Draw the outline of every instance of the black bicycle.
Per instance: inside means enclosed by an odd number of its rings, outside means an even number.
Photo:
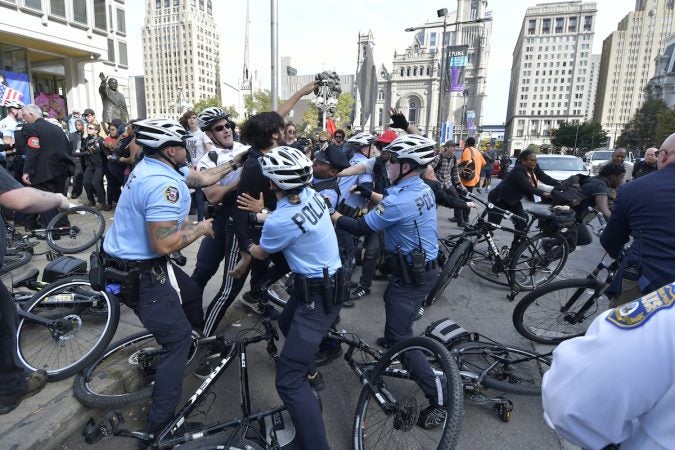
[[[16,303],[19,320],[17,328],[17,350],[20,361],[33,370],[42,369],[46,370],[50,381],[60,380],[73,375],[89,365],[98,358],[109,344],[117,328],[120,311],[119,303],[115,297],[107,293],[94,291],[91,287],[89,280],[81,275],[77,275],[64,278],[43,286],[31,296],[22,292],[11,293]]]
[[[456,447],[463,415],[463,399],[460,379],[456,364],[446,349],[438,342],[426,337],[415,337],[398,343],[385,353],[369,346],[355,335],[344,332],[330,332],[330,337],[349,346],[344,358],[363,386],[357,405],[354,421],[353,444],[356,449],[418,448],[433,449],[449,449]],[[85,430],[86,441],[93,443],[105,435],[127,436],[141,440],[153,448],[209,449],[226,448],[277,449],[293,441],[295,434],[293,425],[283,406],[252,412],[249,389],[246,347],[251,344],[266,342],[268,353],[275,361],[278,357],[276,343],[278,335],[268,313],[263,315],[262,324],[254,336],[239,336],[230,340],[223,336],[195,338],[193,356],[187,364],[194,368],[205,345],[220,349],[220,360],[211,373],[165,428],[154,435],[120,429],[123,417],[117,412],[109,413],[100,424],[90,420]],[[161,349],[151,338],[137,335],[112,345],[103,357],[76,379],[75,390],[77,398],[89,406],[106,408],[125,405],[136,401],[152,388],[155,370]],[[210,389],[235,360],[238,360],[241,400],[241,417],[188,430],[184,425],[186,419],[208,395]],[[443,424],[429,431],[416,425],[420,412],[428,405],[428,401],[403,362],[409,352],[421,352],[429,362],[447,394]]]
[[[540,232],[533,236],[528,235],[535,221],[551,220],[555,217],[553,211],[537,209],[526,210],[531,216],[530,220],[502,209],[470,194],[468,198],[485,206],[475,223],[467,225],[463,233],[439,238],[439,261],[442,267],[436,282],[425,299],[425,306],[430,306],[438,300],[452,279],[458,277],[465,264],[478,276],[493,283],[510,287],[510,292],[507,297],[512,302],[520,291],[533,289],[551,281],[560,273],[567,260],[569,247],[565,238],[560,233]],[[526,230],[522,231],[488,222],[486,218],[490,211],[499,212],[504,218],[527,222]],[[511,252],[510,246],[499,246],[495,240],[494,231],[498,229],[520,236],[522,242]]]
[[[609,308],[609,300],[604,292],[611,283],[618,267],[617,261],[606,263],[603,257],[596,267],[586,278],[572,279],[556,281],[536,289],[522,298],[515,307],[512,318],[516,330],[525,337],[537,343],[556,345],[565,340],[584,335],[591,322],[601,313]],[[606,272],[606,278],[601,281],[599,277],[602,271]]]

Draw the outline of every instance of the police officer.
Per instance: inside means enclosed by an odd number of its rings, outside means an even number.
[[[16,130],[17,126],[22,119],[22,109],[25,105],[21,101],[15,100],[11,100],[6,102],[4,106],[8,109],[8,115],[0,121],[0,131],[9,142],[5,143],[13,143],[15,130]]]
[[[552,367],[543,375],[542,398],[546,422],[562,437],[586,449],[620,448],[620,450],[673,448],[675,441],[675,352],[675,307],[675,283],[671,283],[637,300],[602,314],[593,321],[584,336],[565,341],[554,350]]]
[[[265,259],[270,253],[282,252],[296,277],[294,291],[279,318],[279,326],[286,338],[277,367],[276,383],[278,392],[286,407],[296,428],[304,449],[320,450],[329,449],[319,403],[314,396],[307,380],[306,375],[321,340],[337,317],[339,306],[333,307],[333,287],[329,287],[327,296],[323,285],[327,281],[334,286],[334,276],[341,265],[339,255],[337,241],[326,203],[323,198],[308,186],[312,179],[312,163],[301,151],[290,147],[276,147],[259,159],[263,175],[268,178],[278,200],[275,211],[266,218],[259,245],[251,245],[249,249],[251,255],[257,259]]]
[[[433,192],[420,178],[420,173],[434,158],[434,142],[419,135],[402,135],[381,151],[391,154],[387,167],[392,187],[388,188],[386,197],[368,190],[358,189],[366,198],[379,204],[364,217],[358,220],[348,218],[337,212],[331,216],[338,226],[358,236],[383,230],[385,253],[397,263],[384,295],[386,318],[384,337],[377,339],[378,345],[387,348],[413,335],[412,324],[427,294],[435,282],[438,275],[436,263],[438,252],[436,209]],[[435,377],[428,363],[419,352],[407,356],[407,363],[430,401],[430,405],[421,412],[417,424],[424,428],[432,428],[443,423],[445,398],[437,396]]]
[[[113,224],[106,236],[104,246],[109,265],[119,270],[139,273],[137,280],[128,279],[137,282],[137,291],[125,298],[145,327],[152,332],[163,351],[156,373],[151,407],[148,414],[147,432],[154,433],[170,420],[180,399],[183,377],[193,328],[202,330],[203,318],[201,291],[185,273],[168,261],[167,255],[182,249],[203,235],[213,235],[212,219],[205,220],[193,226],[185,221],[190,209],[190,197],[188,188],[212,184],[232,170],[230,163],[203,172],[191,171],[186,167],[187,155],[184,140],[187,133],[177,122],[167,119],[149,119],[136,123],[136,142],[143,147],[144,159],[136,165],[125,186],[118,204]]]
[[[239,293],[245,281],[245,277],[234,278],[230,273],[235,267],[239,259],[239,246],[235,236],[231,210],[236,209],[236,188],[242,169],[237,169],[226,176],[216,185],[204,189],[204,193],[213,212],[213,220],[214,238],[206,237],[200,243],[196,265],[191,277],[202,290],[217,271],[221,260],[225,260],[222,283],[218,292],[208,306],[204,334],[210,335],[224,315],[227,309]],[[233,140],[235,124],[221,108],[211,107],[200,112],[198,116],[199,126],[213,144],[213,149],[202,156],[196,163],[197,169],[201,170],[219,166],[231,161],[235,155],[249,148]],[[196,375],[207,374],[204,370]]]

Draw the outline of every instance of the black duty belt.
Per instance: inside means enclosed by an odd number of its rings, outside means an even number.
[[[439,266],[436,260],[430,260],[425,263],[425,270],[428,271],[436,268],[439,267]]]
[[[105,255],[106,259],[106,265],[123,271],[129,271],[135,269],[142,270],[150,270],[156,266],[164,266],[168,260],[167,256],[144,260],[126,260],[109,256],[111,255]]]

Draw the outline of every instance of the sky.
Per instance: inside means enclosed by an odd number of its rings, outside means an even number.
[[[358,33],[372,31],[375,43],[374,56],[377,67],[383,64],[391,70],[394,51],[402,52],[412,43],[413,33],[404,32],[405,28],[422,24],[435,19],[437,10],[444,7],[451,11],[456,10],[456,1],[419,0],[405,2],[398,0],[343,0],[339,1],[313,0],[278,0],[279,20],[279,56],[292,56],[299,74],[310,74],[332,69],[340,73],[355,73],[356,67]],[[484,102],[483,125],[505,123],[513,49],[518,37],[526,9],[537,4],[551,2],[526,0],[489,0],[487,10],[492,12],[492,33],[486,83],[487,95]],[[214,0],[214,13],[221,38],[222,81],[234,86],[238,85],[243,63],[246,9],[246,0]],[[251,21],[250,38],[252,46],[250,60],[251,68],[256,70],[264,88],[269,89],[270,71],[270,0],[251,0]],[[597,9],[593,53],[601,53],[603,40],[616,28],[619,21],[635,7],[635,0],[596,0]],[[129,53],[129,75],[143,75],[141,29],[143,25],[145,0],[126,0],[128,49],[140,49]]]

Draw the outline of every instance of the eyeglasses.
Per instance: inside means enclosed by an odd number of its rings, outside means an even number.
[[[325,140],[319,140],[319,144],[320,142],[322,144],[328,142]]]
[[[232,127],[228,124],[223,124],[225,125],[220,125],[215,127],[214,126],[212,130],[216,132],[220,132],[224,130],[225,129],[229,129]]]
[[[340,140],[344,139],[344,136],[340,135],[336,135],[334,136],[336,140]]]
[[[289,130],[291,129],[287,130],[287,134],[296,134],[296,130]]]
[[[95,115],[93,114],[84,114],[85,117],[89,117]]]
[[[92,127],[87,127],[87,130],[94,131],[96,131],[96,129]]]

